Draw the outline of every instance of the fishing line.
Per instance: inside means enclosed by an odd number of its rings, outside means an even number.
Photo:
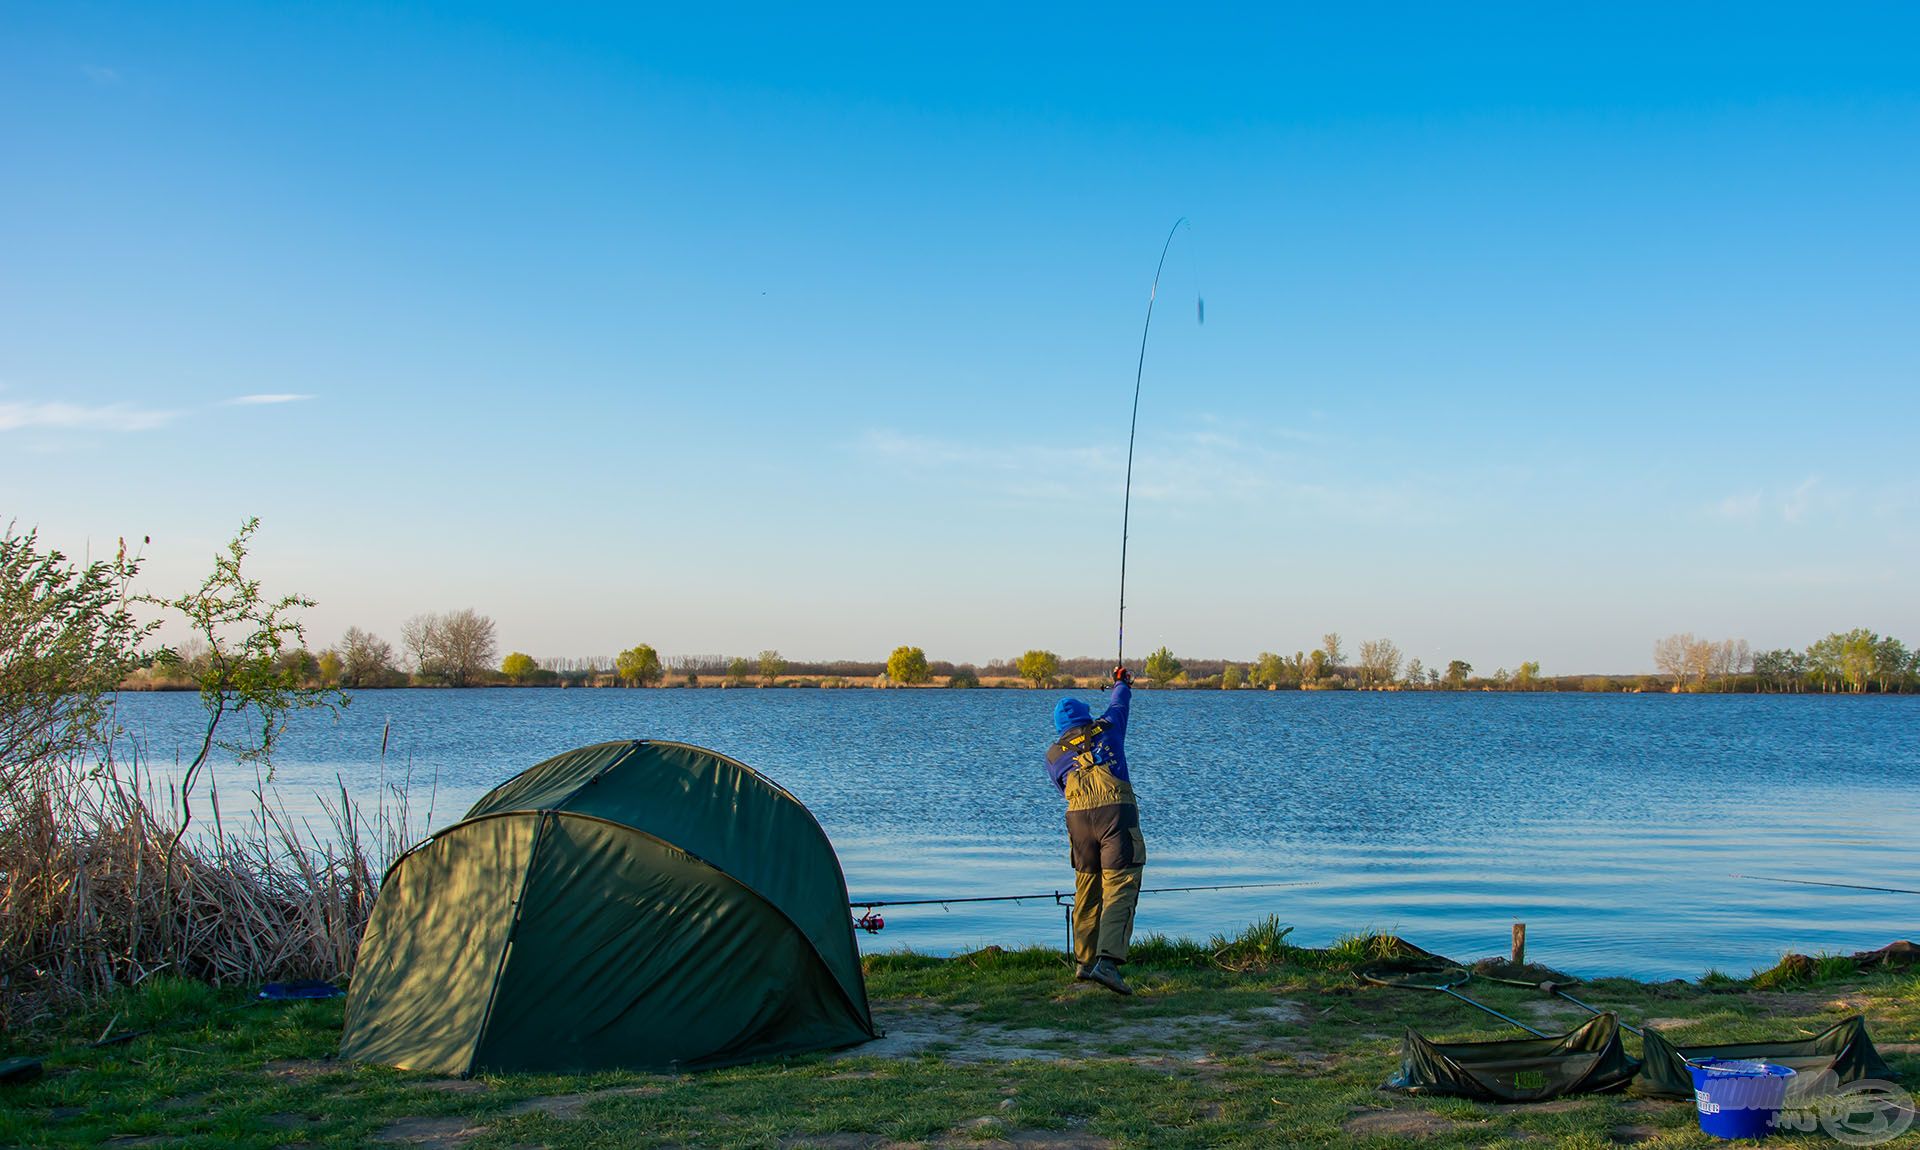
[[[1124,666],[1124,632],[1125,590],[1128,542],[1130,525],[1130,503],[1131,481],[1144,362],[1160,277],[1173,239],[1182,226],[1192,227],[1183,215],[1171,228],[1163,245],[1152,282],[1136,367],[1136,383],[1132,406],[1123,501],[1123,535],[1120,568],[1119,605],[1116,666]],[[1196,317],[1198,323],[1205,324],[1204,299],[1196,291]]]
[[[1883,893],[1899,893],[1920,895],[1920,890],[1807,880],[1740,874],[1734,874],[1730,877],[1750,880],[1834,888]]]

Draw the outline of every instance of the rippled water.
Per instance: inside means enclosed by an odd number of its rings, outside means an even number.
[[[1138,693],[1129,746],[1149,849],[1149,886],[1283,879],[1315,882],[1311,888],[1145,896],[1139,929],[1203,937],[1275,913],[1311,944],[1366,927],[1395,930],[1431,949],[1465,958],[1504,951],[1511,922],[1528,922],[1531,957],[1576,973],[1687,976],[1768,966],[1784,951],[1852,951],[1920,933],[1920,897],[1734,880],[1732,872],[1920,889],[1920,699],[1721,696],[1223,693]],[[486,789],[548,756],[595,741],[648,736],[705,745],[743,760],[782,783],[812,809],[838,848],[853,895],[881,900],[1070,889],[1060,802],[1041,769],[1054,694],[1019,691],[747,690],[360,691],[340,720],[299,716],[279,758],[274,785],[296,808],[339,779],[361,797],[410,772],[418,812],[432,795],[436,825],[452,821]],[[1062,911],[1042,902],[895,911],[867,947],[947,951],[988,943],[1062,942]],[[125,697],[122,717],[160,761],[186,755],[200,712],[192,695]],[[226,767],[230,786],[252,778]],[[379,742],[392,723],[384,768]]]

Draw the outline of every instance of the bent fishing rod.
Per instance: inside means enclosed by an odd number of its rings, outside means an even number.
[[[1152,282],[1136,367],[1136,384],[1132,404],[1123,506],[1123,532],[1119,586],[1119,609],[1116,666],[1124,666],[1124,623],[1127,556],[1130,521],[1130,500],[1131,480],[1144,361],[1160,277],[1173,239],[1183,225],[1191,227],[1184,215],[1171,228],[1163,245]],[[1205,324],[1204,299],[1196,295],[1197,322]]]
[[[849,900],[849,909],[871,909],[888,907],[937,905],[942,906],[973,903],[1016,902],[1048,900],[1058,904],[1074,898],[1074,891],[1057,891],[1018,895],[979,896],[902,900]],[[1293,882],[1267,882],[1155,888],[1142,888],[1140,894],[1176,893],[1267,888],[1292,888],[1318,885],[1310,881]]]

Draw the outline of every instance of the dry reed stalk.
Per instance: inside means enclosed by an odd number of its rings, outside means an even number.
[[[338,803],[324,799],[322,828],[295,819],[260,786],[248,817],[236,826],[215,795],[212,831],[183,836],[178,803],[159,801],[138,764],[109,762],[40,771],[0,811],[0,1029],[22,1027],[120,985],[135,985],[160,970],[225,986],[293,978],[339,979],[348,976],[386,862],[411,841],[403,793],[391,813],[385,804],[369,823],[342,786]]]

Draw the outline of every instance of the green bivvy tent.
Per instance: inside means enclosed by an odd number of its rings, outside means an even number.
[[[462,819],[406,853],[389,868],[362,943],[350,989],[341,1057],[439,1073],[694,1068],[855,1044],[875,1037],[839,863],[826,835],[800,802],[746,765],[705,749],[674,743],[629,740],[581,748],[532,767],[484,796]]]
[[[1693,1098],[1695,1089],[1686,1066],[1688,1060],[1719,1059],[1758,1060],[1795,1069],[1796,1075],[1788,1083],[1787,1104],[1833,1092],[1836,1087],[1862,1079],[1892,1080],[1895,1076],[1879,1054],[1868,1033],[1863,1016],[1853,1016],[1810,1038],[1725,1044],[1679,1046],[1650,1027],[1644,1033],[1643,1065],[1633,1088],[1635,1093],[1674,1098]]]

